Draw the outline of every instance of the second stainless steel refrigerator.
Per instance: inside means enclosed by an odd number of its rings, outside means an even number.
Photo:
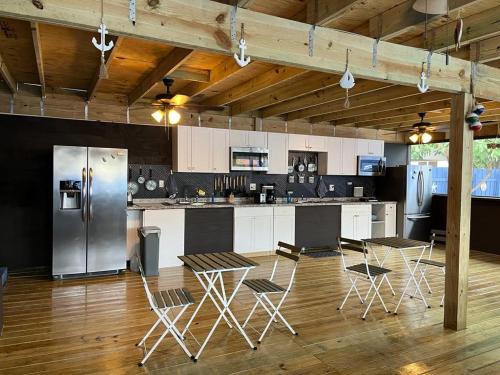
[[[128,154],[126,149],[61,146],[54,146],[53,157],[53,250],[52,273],[54,277],[82,274],[96,274],[108,271],[118,271],[126,268],[126,215]]]
[[[397,232],[400,237],[428,241],[431,228],[432,179],[432,167],[420,165],[409,165],[407,166],[391,167],[387,168],[385,177],[377,188],[377,194],[379,198],[386,200],[393,200],[397,201]]]

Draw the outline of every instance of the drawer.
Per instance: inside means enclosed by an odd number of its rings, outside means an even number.
[[[235,208],[234,209],[234,217],[248,217],[269,216],[273,216],[273,208],[271,207],[239,207]]]
[[[291,206],[293,207],[274,207],[274,215],[277,216],[294,216],[295,214],[295,207]]]
[[[342,205],[342,212],[357,213],[369,213],[371,214],[372,209],[371,204],[349,204],[345,205]]]

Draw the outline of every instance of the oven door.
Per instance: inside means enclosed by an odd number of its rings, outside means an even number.
[[[358,156],[358,176],[384,176],[386,168],[386,157],[362,156]]]

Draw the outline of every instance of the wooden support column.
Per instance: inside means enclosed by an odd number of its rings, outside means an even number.
[[[471,105],[472,99],[471,94],[459,93],[452,96],[450,124],[449,172],[448,179],[447,223],[445,295],[444,318],[444,327],[456,330],[462,330],[466,328],[468,285],[468,271],[470,244],[471,185],[472,181],[473,133],[465,122],[465,116]]]

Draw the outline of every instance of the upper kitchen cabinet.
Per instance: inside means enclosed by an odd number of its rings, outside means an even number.
[[[268,148],[268,139],[267,132],[250,131],[236,130],[230,130],[230,147],[249,147],[264,148]]]
[[[298,134],[289,134],[289,149],[296,151],[321,152],[326,152],[327,148],[327,141],[328,137]]]
[[[269,165],[268,174],[288,174],[288,134],[282,133],[267,133],[268,138],[269,160]]]
[[[350,138],[341,138],[342,150],[342,175],[357,175],[357,161],[356,146],[357,140]]]
[[[356,155],[365,155],[384,156],[384,142],[380,140],[357,139],[356,151]]]
[[[341,175],[343,170],[342,163],[342,138],[332,137],[328,137],[326,141],[327,143],[327,153],[319,153],[319,175]]]
[[[178,172],[227,173],[229,170],[229,138],[228,131],[224,129],[217,129],[201,127],[179,126],[174,128],[173,149],[173,169]]]

